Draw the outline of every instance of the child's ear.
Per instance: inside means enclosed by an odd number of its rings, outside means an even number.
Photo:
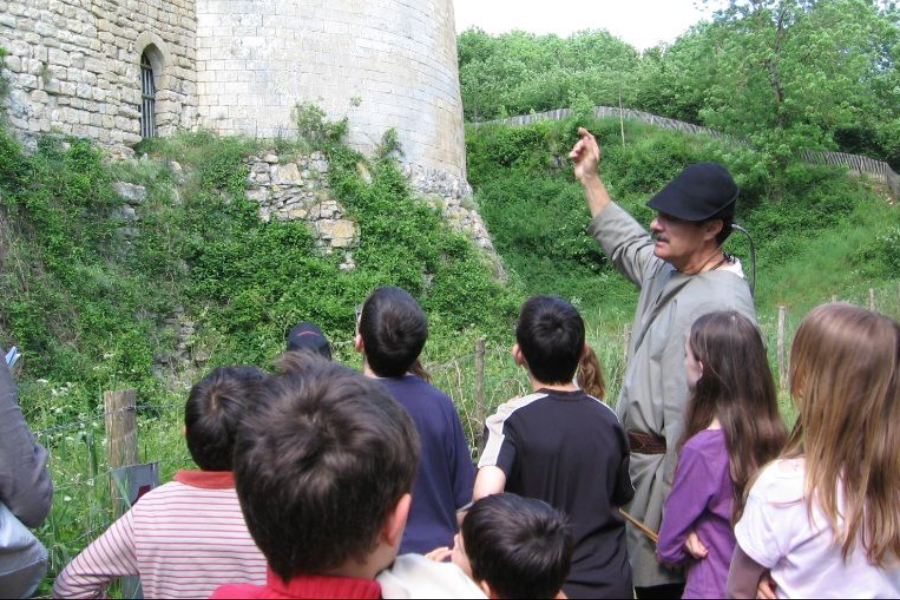
[[[357,352],[363,354],[365,353],[365,347],[363,339],[361,334],[357,333],[355,337],[354,345]]]
[[[487,582],[483,581],[478,584],[481,589],[487,598],[494,600],[498,600],[499,596],[495,594]]]
[[[513,347],[512,354],[513,358],[515,362],[518,366],[527,368],[527,363],[525,359],[524,355],[518,343]]]
[[[182,428],[182,436],[185,438],[187,438],[188,433],[187,428],[188,427],[184,426]]]
[[[382,534],[385,543],[391,547],[399,548],[405,530],[409,515],[412,499],[411,494],[405,494],[398,502],[394,509],[390,512],[386,521],[383,527]]]

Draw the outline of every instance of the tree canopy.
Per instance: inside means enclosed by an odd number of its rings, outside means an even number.
[[[462,33],[459,42],[464,103],[467,119],[477,121],[586,103],[625,106],[704,125],[747,138],[781,163],[800,149],[844,150],[887,160],[900,169],[900,14],[893,2],[870,0],[705,0],[716,10],[711,22],[699,24],[672,44],[640,52],[605,31],[586,31],[565,39],[554,36],[538,36],[517,32],[494,37],[476,29]]]

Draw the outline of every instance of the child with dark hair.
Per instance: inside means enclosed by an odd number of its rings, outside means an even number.
[[[453,402],[449,397],[432,386],[420,376],[413,374],[428,337],[428,321],[420,305],[408,292],[395,288],[383,288],[373,293],[364,304],[359,319],[356,347],[365,356],[365,374],[381,381],[412,418],[421,439],[421,462],[413,490],[413,505],[400,552],[423,554],[435,548],[451,545],[457,528],[456,511],[471,502],[475,475],[470,449]]]
[[[634,492],[629,474],[629,445],[623,429],[613,411],[600,400],[590,396],[572,381],[586,353],[584,322],[576,309],[566,301],[558,297],[537,296],[523,306],[517,330],[517,344],[513,351],[516,362],[528,370],[535,394],[506,403],[487,423],[488,436],[475,488],[475,500],[505,491],[545,501],[568,516],[575,543],[572,571],[563,590],[571,598],[621,598],[633,596],[631,569],[625,544],[626,529],[617,509],[631,502]]]
[[[100,598],[113,579],[139,575],[147,598],[206,598],[219,586],[229,581],[259,584],[265,582],[266,562],[246,528],[236,493],[232,468],[236,431],[256,388],[265,378],[265,374],[256,368],[226,368],[215,370],[191,390],[185,409],[185,434],[189,450],[200,471],[182,471],[175,475],[175,481],[150,492],[83,552],[58,576],[53,593],[58,598]]]
[[[270,380],[261,392],[260,401],[247,416],[238,438],[235,457],[237,490],[249,530],[268,561],[268,580],[265,586],[227,585],[217,590],[213,598],[382,598],[384,584],[375,577],[393,565],[385,580],[393,592],[406,575],[410,561],[395,561],[412,501],[410,494],[418,468],[419,444],[413,421],[381,384],[341,366],[307,355],[305,365],[296,360],[293,372]],[[448,572],[420,557],[413,567],[425,564],[438,581]]]
[[[661,563],[678,566],[687,565],[687,584],[683,598],[726,598],[728,574],[736,544],[733,528],[743,513],[745,493],[760,470],[777,457],[787,440],[787,431],[780,415],[775,384],[768,362],[765,346],[757,327],[737,312],[718,312],[701,317],[694,325],[686,345],[687,381],[692,393],[686,416],[686,430],[679,449],[679,462],[670,496],[667,501],[657,551]]]
[[[332,360],[332,351],[330,343],[321,329],[313,323],[307,322],[302,322],[289,331],[286,341],[287,352],[310,352],[319,355],[327,360]]]
[[[551,600],[559,596],[570,572],[573,552],[573,539],[563,515],[542,501],[528,499],[512,494],[499,494],[477,501],[466,514],[454,548],[437,550],[429,556],[437,562],[451,556],[453,562],[478,584],[489,598],[498,599],[534,598]]]

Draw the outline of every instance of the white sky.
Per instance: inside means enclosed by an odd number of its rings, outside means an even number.
[[[476,26],[494,35],[517,29],[538,34],[554,33],[565,36],[584,29],[605,29],[641,50],[654,46],[661,42],[671,42],[709,14],[710,10],[699,6],[696,0],[455,0],[457,32]]]

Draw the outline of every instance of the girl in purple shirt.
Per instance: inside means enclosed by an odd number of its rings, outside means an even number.
[[[679,453],[679,463],[671,493],[666,504],[657,552],[660,563],[687,568],[687,582],[684,598],[725,598],[728,574],[736,543],[733,528],[743,512],[744,493],[756,473],[779,454],[786,441],[787,433],[779,412],[775,386],[760,333],[754,324],[736,312],[722,312],[705,315],[695,323],[686,346],[686,365],[692,396],[687,409],[685,432]]]

